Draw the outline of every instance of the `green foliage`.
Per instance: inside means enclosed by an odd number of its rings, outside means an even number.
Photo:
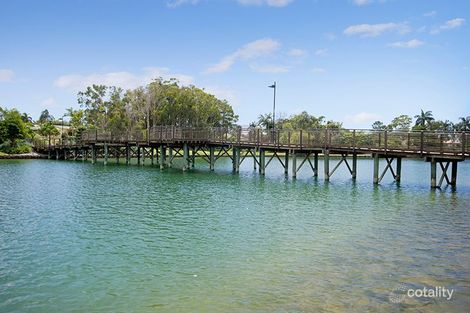
[[[415,126],[419,126],[423,127],[427,125],[432,121],[435,120],[431,111],[426,111],[425,113],[422,109],[421,112],[421,113],[417,115],[415,115],[416,120],[415,122]]]
[[[410,116],[406,115],[401,115],[399,116],[394,118],[391,122],[387,127],[388,129],[392,130],[405,131],[409,131],[411,127],[412,122],[412,118]]]
[[[4,152],[8,154],[19,154],[31,152],[32,149],[30,144],[27,142],[23,140],[19,140],[14,143],[11,142],[13,141],[7,140],[0,144],[0,151]]]
[[[292,115],[288,118],[280,119],[276,122],[276,128],[280,129],[303,130],[328,128],[333,129],[342,129],[342,123],[338,122],[332,120],[326,121],[324,116],[317,117],[312,115],[305,111],[304,111],[299,114]],[[261,117],[272,117],[268,114],[266,115],[260,115],[259,125],[262,120]],[[265,123],[260,125],[267,125]]]
[[[470,131],[470,116],[466,116],[468,117],[460,117],[460,122],[456,123],[454,126],[455,130],[458,131]]]
[[[32,132],[29,127],[29,119],[26,119],[28,122],[24,121],[25,114],[20,114],[20,112],[15,109],[9,110],[0,108],[0,150],[7,153],[22,153],[22,151],[30,152],[30,146],[28,146],[24,140],[31,137]]]
[[[52,136],[57,136],[61,133],[59,131],[54,125],[51,121],[50,121],[42,124],[39,130],[39,133],[43,136],[47,137],[49,141],[49,145],[51,144],[51,140]]]
[[[54,119],[54,117],[49,113],[50,112],[46,109],[42,111],[39,118],[39,123],[52,122]]]
[[[266,114],[260,114],[257,122],[253,122],[252,125],[252,126],[257,125],[254,127],[259,126],[260,126],[266,129],[270,129],[273,128],[273,121],[272,114],[270,113]],[[277,124],[277,125],[279,129],[282,125],[282,120],[279,120]]]
[[[383,122],[379,121],[375,121],[372,125],[372,129],[375,130],[381,131],[382,130],[386,130],[387,128],[387,127]]]
[[[447,131],[445,132],[453,131],[454,129],[454,124],[448,120],[444,121],[440,120],[433,120],[428,124],[426,128],[427,130],[436,131]]]
[[[234,113],[232,107],[224,100],[220,100],[205,91],[194,86],[185,87],[179,86],[177,81],[173,79],[165,81],[160,78],[155,80],[146,86],[123,92],[121,88],[95,85],[78,94],[78,101],[83,109],[83,123],[90,128],[104,128],[114,131],[123,131],[127,129],[145,129],[159,125],[191,126],[198,127],[232,127],[239,118]]]

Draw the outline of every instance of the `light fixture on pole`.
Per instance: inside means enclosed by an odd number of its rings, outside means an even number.
[[[274,93],[273,108],[273,113],[272,120],[273,130],[275,127],[275,113],[276,97],[276,82],[274,82],[274,84],[267,87],[272,88],[274,89]]]

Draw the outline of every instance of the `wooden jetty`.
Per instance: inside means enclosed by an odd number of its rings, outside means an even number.
[[[79,137],[69,137],[51,142],[40,140],[35,141],[35,150],[48,154],[50,158],[62,159],[85,160],[91,159],[92,163],[96,163],[99,158],[107,165],[109,158],[115,158],[118,164],[122,157],[128,165],[132,157],[136,158],[138,164],[144,164],[147,159],[162,169],[172,167],[174,158],[183,158],[183,171],[194,167],[195,158],[201,158],[207,162],[210,170],[214,170],[216,161],[223,156],[231,159],[234,173],[239,171],[240,166],[247,158],[254,160],[253,165],[262,176],[271,162],[276,159],[280,162],[286,175],[291,171],[291,175],[294,179],[303,165],[309,167],[316,178],[319,174],[318,167],[319,155],[323,156],[324,179],[328,181],[341,165],[346,166],[352,178],[356,179],[358,154],[373,158],[373,184],[379,184],[387,172],[391,173],[394,180],[400,183],[403,158],[419,158],[430,163],[430,182],[432,188],[440,188],[444,182],[449,185],[456,186],[458,163],[470,157],[470,132],[386,131],[350,129],[280,130],[267,130],[255,128],[201,128],[166,126],[158,126],[151,129],[121,132],[116,132],[93,129],[83,131]],[[332,155],[340,156],[339,160],[333,165]],[[385,166],[381,169],[381,161],[385,160]]]

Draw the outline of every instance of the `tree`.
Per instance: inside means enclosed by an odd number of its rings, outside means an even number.
[[[52,122],[53,121],[48,121],[50,122],[43,123],[39,131],[40,134],[47,137],[48,139],[49,147],[51,144],[51,138],[52,136],[56,136],[60,134],[59,130],[56,128]]]
[[[388,129],[393,130],[405,131],[409,131],[411,126],[412,120],[412,118],[410,116],[406,115],[401,115],[399,116],[394,118],[391,122],[387,127]]]
[[[460,117],[460,122],[456,124],[455,125],[455,130],[462,131],[470,131],[470,116],[466,116],[468,117]]]
[[[39,123],[52,122],[54,119],[54,117],[49,113],[50,112],[46,109],[42,111],[39,118]]]
[[[258,118],[258,125],[263,127],[266,129],[271,129],[273,126],[272,114],[270,113],[266,114],[260,114]]]
[[[16,147],[17,140],[25,139],[28,135],[28,131],[26,125],[23,120],[21,114],[15,109],[10,110],[2,109],[2,117],[0,120],[0,144],[6,141],[10,141],[10,147]]]
[[[106,128],[107,124],[109,107],[109,103],[106,98],[108,95],[108,87],[103,85],[92,85],[91,87],[87,87],[85,91],[78,93],[78,102],[84,110],[85,114],[85,120],[87,125],[91,128],[101,127],[102,128]]]
[[[305,111],[301,112],[302,113],[292,115],[286,118],[281,118],[277,120],[276,124],[276,128],[280,129],[303,130],[307,130],[327,128],[342,128],[342,123],[330,120],[328,121],[325,120],[325,116],[316,116],[312,115]],[[270,115],[266,115],[263,117],[269,116],[270,119]]]
[[[325,127],[329,129],[340,129],[342,128],[342,124],[341,122],[337,122],[332,120],[328,120],[330,121],[327,121]]]
[[[24,113],[21,115],[21,119],[22,119],[24,123],[28,123],[32,124],[33,122],[32,117],[27,114],[28,113]]]
[[[427,129],[433,131],[443,131],[450,132],[454,130],[454,124],[448,120],[443,121],[441,120],[436,120],[432,121],[428,124]]]
[[[383,122],[379,121],[375,121],[372,125],[372,129],[381,131],[387,129],[387,127]]]
[[[159,78],[154,80],[148,85],[124,92],[121,88],[111,86],[95,85],[78,94],[78,100],[84,112],[83,121],[88,128],[103,128],[111,131],[122,132],[128,130],[146,130],[157,125],[168,125],[194,127],[233,127],[238,119],[229,103],[225,100],[221,100],[199,88],[192,86],[179,86],[176,79],[164,80]]]
[[[249,127],[250,128],[254,129],[254,128],[258,127],[258,123],[256,122],[250,122]]]
[[[315,129],[322,128],[322,125],[324,122],[325,117],[323,116],[316,117],[310,114],[305,111],[304,111],[299,114],[293,115],[286,119],[280,120],[282,121],[289,124],[293,129],[301,129],[305,130],[310,129]]]
[[[424,127],[432,121],[435,120],[431,111],[428,111],[424,112],[421,108],[421,112],[419,115],[415,115],[416,120],[415,122],[415,126],[419,126]]]

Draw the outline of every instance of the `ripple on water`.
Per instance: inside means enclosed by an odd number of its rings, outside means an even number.
[[[0,312],[47,312],[64,310],[112,312],[116,311],[163,312],[185,311],[292,312],[339,312],[390,311],[462,312],[470,305],[470,213],[468,209],[470,185],[464,178],[470,175],[469,162],[459,164],[459,179],[457,192],[446,189],[432,193],[420,177],[426,163],[406,160],[403,164],[403,180],[400,188],[386,180],[379,188],[371,185],[371,167],[367,160],[358,160],[359,177],[354,184],[340,167],[329,184],[315,178],[304,168],[295,181],[283,175],[279,163],[271,163],[265,178],[252,171],[252,163],[242,164],[240,175],[232,175],[230,161],[219,159],[215,172],[206,171],[204,163],[197,163],[195,171],[184,173],[177,169],[162,172],[149,166],[104,166],[78,162],[32,161],[0,161]],[[400,283],[416,286],[447,286],[457,289],[453,301],[408,299],[402,304],[389,303],[389,293]]]

